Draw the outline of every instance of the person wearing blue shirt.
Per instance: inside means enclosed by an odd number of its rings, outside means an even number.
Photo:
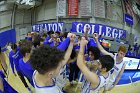
[[[22,57],[23,59],[23,57],[20,52],[19,49],[20,49],[19,46],[18,47],[15,43],[11,45],[12,51],[10,51],[9,55],[9,59],[12,70],[13,74],[16,76],[14,69],[14,67],[15,67],[18,75],[25,87],[30,91],[30,89],[23,75],[20,70],[19,65],[19,61]]]
[[[23,42],[22,43],[22,44],[20,48],[20,51],[23,56],[23,58],[19,60],[19,65],[21,72],[28,80],[33,87],[33,85],[32,76],[34,71],[30,64],[30,60],[29,62],[31,50],[32,44],[33,43],[29,41],[25,41]]]
[[[73,48],[73,43],[75,35],[70,34],[69,37],[70,35],[70,41],[72,42],[70,42],[65,54],[64,53],[62,49],[61,51],[62,47],[61,46],[57,47],[57,49],[54,47],[44,46],[37,49],[33,51],[32,56],[31,54],[31,59],[30,57],[32,67],[36,70],[34,73],[33,78],[35,89],[37,93],[64,93],[61,90],[60,86],[57,84],[64,83],[60,81],[58,81],[58,77],[60,79],[63,80],[61,79],[65,80],[63,79],[65,78],[61,77],[62,75],[63,77],[64,73],[60,74],[61,71],[68,61],[72,50]],[[62,44],[64,44],[63,42]],[[59,82],[61,83],[58,83]],[[60,76],[60,78],[59,77]]]

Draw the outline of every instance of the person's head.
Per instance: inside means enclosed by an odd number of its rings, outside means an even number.
[[[60,32],[58,31],[56,32],[55,33],[56,37],[58,38],[60,36]]]
[[[124,58],[127,51],[126,47],[121,45],[118,50],[118,58],[123,59]]]
[[[45,40],[47,36],[47,33],[43,33],[41,37],[41,38]]]
[[[99,60],[99,65],[98,69],[102,72],[107,72],[113,68],[114,66],[114,59],[109,55],[104,55],[100,57]]]
[[[88,49],[88,53],[91,61],[99,59],[100,55],[100,50],[96,47],[90,46]]]
[[[14,42],[12,45],[11,43],[11,48],[14,53],[16,52],[17,46]]]
[[[53,34],[55,33],[53,31],[50,31],[46,33],[51,37],[52,33]]]
[[[69,32],[64,32],[63,37],[64,39],[68,37],[67,36]]]
[[[27,37],[31,37],[31,32],[28,32],[27,35]]]
[[[40,47],[34,50],[30,58],[30,62],[33,68],[38,71],[39,74],[45,75],[49,75],[49,77],[56,77],[59,73],[62,66],[62,61],[64,58],[64,52],[61,51],[54,47],[47,46],[44,46]]]
[[[24,56],[22,57],[26,57],[28,54],[30,57],[30,53],[32,48],[32,42],[30,41],[22,41],[22,43],[20,47],[20,53]]]
[[[41,42],[43,42],[43,39],[39,37],[38,37],[34,39],[33,44],[34,48],[37,48],[41,46]]]

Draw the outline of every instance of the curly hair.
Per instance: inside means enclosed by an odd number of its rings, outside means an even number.
[[[94,60],[95,60],[99,59],[100,55],[100,50],[96,47],[90,46],[88,49],[88,55],[90,50],[94,56]]]
[[[41,47],[40,47],[34,50],[32,54],[31,53],[30,62],[31,66],[41,74],[45,74],[47,72],[57,68],[59,64],[64,58],[64,52],[61,51],[54,47],[47,46],[43,46]]]
[[[109,55],[103,55],[103,56],[99,58],[99,60],[102,66],[102,68],[106,68],[106,72],[107,72],[113,68],[114,66],[114,59]]]

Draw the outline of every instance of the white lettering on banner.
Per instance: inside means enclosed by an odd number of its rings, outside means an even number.
[[[55,23],[51,23],[37,24],[32,26],[32,30],[35,31],[42,31],[44,29],[46,31],[62,31],[63,29],[63,24],[65,23],[61,22],[62,23],[53,22]]]
[[[112,33],[111,32],[112,28],[110,27],[106,27],[106,35],[107,37],[111,37],[112,35],[111,36]]]
[[[84,33],[85,32],[87,27],[90,27],[90,32],[87,33],[92,34],[96,32],[97,33],[100,35],[114,38],[119,38],[123,36],[125,39],[126,37],[126,31],[124,30],[113,27],[110,27],[105,25],[97,24],[87,23],[73,22],[72,25],[72,31],[76,32],[75,31],[78,33]]]
[[[119,37],[118,36],[118,32],[117,34],[118,30],[117,29],[113,29],[112,33],[112,37],[115,38]]]
[[[57,24],[55,22],[52,27],[53,32],[54,31],[57,31]]]
[[[38,24],[37,27],[37,31],[40,31],[40,28]]]
[[[119,38],[122,36],[124,31],[123,30],[119,30]]]
[[[47,24],[44,24],[44,28],[47,32],[48,31],[47,26]]]
[[[78,33],[82,33],[82,29],[79,28],[83,27],[83,24],[77,24],[76,30]]]
[[[86,30],[88,26],[90,29],[90,24],[85,24],[84,27],[84,33]],[[91,31],[87,32],[90,33],[90,32]]]
[[[58,23],[58,28],[61,32],[63,29],[63,23]]]
[[[101,35],[102,34],[102,30],[103,26],[101,25],[99,25],[99,33],[97,34]]]
[[[50,31],[52,27],[52,24],[48,24],[48,31]]]
[[[44,30],[43,29],[43,24],[41,24],[40,27],[40,31]]]
[[[91,28],[91,34],[93,34],[95,30],[95,25],[91,25],[92,30]]]
[[[34,32],[36,28],[36,27],[34,24],[33,29]]]
[[[127,17],[126,19],[130,21],[134,21],[133,20]]]

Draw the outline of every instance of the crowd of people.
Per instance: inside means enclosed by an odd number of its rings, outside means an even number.
[[[118,53],[114,54],[108,52],[104,49],[99,41],[99,35],[96,33],[94,33],[92,38],[89,39],[88,34],[89,29],[86,29],[86,32],[82,36],[67,32],[54,32],[52,31],[39,33],[37,32],[31,32],[27,33],[27,37],[23,40],[17,43],[11,44],[10,46],[9,59],[10,65],[12,69],[12,73],[16,76],[18,75],[20,79],[24,85],[29,91],[31,93],[32,93],[32,91],[27,83],[25,79],[26,77],[29,82],[35,89],[36,93],[66,93],[68,92],[64,90],[65,85],[66,87],[67,80],[69,80],[71,86],[73,86],[73,81],[74,81],[78,82],[79,77],[79,73],[83,73],[83,77],[81,81],[82,83],[81,89],[80,93],[99,93],[99,92],[103,87],[103,93],[105,93],[108,91],[112,90],[118,82],[119,81],[122,74],[124,72],[125,64],[123,60],[127,51],[125,46],[120,46],[118,50]],[[17,91],[15,90],[6,82],[4,77],[0,76],[3,79],[0,79],[0,93],[17,93]],[[5,73],[7,69],[7,66],[5,62],[5,57],[4,57],[2,52],[1,51],[0,56],[1,62],[3,69],[1,73]],[[14,92],[5,92],[8,91],[4,86],[5,82],[13,91]],[[69,75],[67,74],[69,71]]]

